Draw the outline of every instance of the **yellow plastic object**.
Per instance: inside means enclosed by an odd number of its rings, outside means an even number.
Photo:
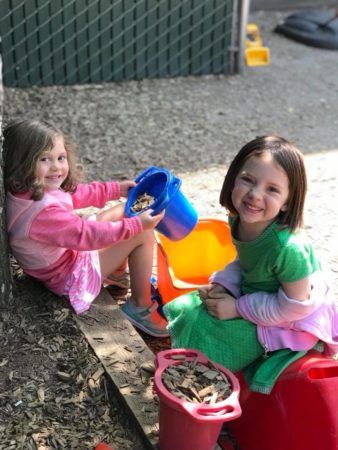
[[[245,52],[246,64],[249,66],[256,66],[269,65],[270,61],[270,53],[268,48],[266,47],[255,47],[253,48],[247,48]]]
[[[224,268],[226,264],[232,261],[236,255],[236,250],[231,240],[230,229],[228,223],[224,220],[213,218],[200,218],[194,230],[185,238],[179,241],[172,241],[160,234],[156,232],[157,250],[157,283],[164,304],[179,296],[197,289],[202,286],[208,284],[209,276],[215,271]]]
[[[253,23],[249,23],[248,25],[247,23],[246,34],[246,46],[249,47],[259,47],[263,46],[263,42],[260,36],[259,30],[257,25]]]
[[[253,23],[248,23],[246,31],[246,43],[245,58],[247,66],[255,66],[268,65],[270,62],[270,52],[268,47],[263,46],[263,42],[260,35],[257,25]]]

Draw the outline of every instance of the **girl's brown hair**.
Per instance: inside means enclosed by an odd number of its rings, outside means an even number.
[[[259,157],[265,153],[269,152],[273,158],[284,170],[287,175],[289,182],[289,194],[287,210],[280,212],[278,219],[281,225],[289,227],[291,231],[294,231],[302,226],[305,199],[307,188],[307,179],[303,156],[297,147],[282,137],[270,135],[258,137],[245,145],[237,154],[231,164],[224,180],[220,195],[220,204],[228,209],[229,213],[233,215],[238,214],[232,202],[232,192],[236,178],[244,164],[250,157],[254,156]]]
[[[35,175],[36,165],[39,157],[43,152],[52,150],[54,146],[54,140],[56,136],[62,136],[64,140],[64,145],[67,153],[67,157],[69,168],[69,172],[67,177],[60,187],[65,191],[70,192],[74,192],[81,177],[80,171],[76,163],[76,157],[74,148],[63,133],[56,127],[52,124],[42,120],[24,120],[12,122],[5,127],[3,135],[4,139],[3,147],[4,163],[4,175],[5,189],[12,193],[27,192],[32,192],[32,200],[40,200],[43,196],[44,192],[42,184],[37,180]]]

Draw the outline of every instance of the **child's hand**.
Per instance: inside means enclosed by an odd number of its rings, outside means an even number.
[[[236,306],[236,302],[235,298],[230,295],[231,294],[224,293],[221,298],[219,293],[219,298],[209,298],[204,301],[204,304],[209,314],[216,318],[220,320],[232,319],[237,317],[241,317],[237,311]]]
[[[120,196],[126,198],[128,197],[129,188],[130,189],[136,186],[136,185],[135,181],[131,180],[120,181]]]
[[[203,302],[208,298],[208,294],[211,288],[211,285],[207,286],[205,286],[198,289],[198,291],[200,298],[202,301]]]
[[[141,219],[143,230],[146,230],[155,228],[158,223],[163,219],[165,212],[164,210],[158,214],[154,216],[151,215],[153,211],[152,209],[149,209],[141,213],[137,216]]]
[[[208,294],[209,298],[222,298],[223,294],[228,293],[227,289],[221,285],[217,283],[212,283],[211,286],[211,288]]]
[[[212,284],[203,287],[199,289],[199,295],[202,301],[206,300],[208,298],[219,298],[219,296],[223,297],[223,294],[227,292],[226,288],[225,288],[221,285],[216,283],[212,283]]]

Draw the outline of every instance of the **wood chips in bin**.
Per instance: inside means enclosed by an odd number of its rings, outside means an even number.
[[[165,369],[162,375],[162,380],[166,388],[174,395],[180,399],[195,403],[212,404],[224,401],[232,392],[231,384],[225,374],[221,371],[210,361],[208,365],[197,362],[196,359],[191,361],[185,361],[185,355],[173,355],[170,359],[183,359],[179,364],[170,366]]]
[[[138,197],[136,199],[131,207],[131,211],[134,213],[137,213],[145,210],[149,208],[154,202],[155,198],[150,195],[146,193],[144,193]]]

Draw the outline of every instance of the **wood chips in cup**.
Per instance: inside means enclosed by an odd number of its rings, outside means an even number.
[[[155,198],[150,195],[146,193],[144,193],[141,195],[136,199],[131,207],[131,211],[134,213],[137,213],[147,209],[152,205],[155,199]]]
[[[232,393],[231,384],[226,375],[221,371],[210,361],[208,365],[197,362],[197,358],[190,361],[185,361],[185,355],[173,355],[171,359],[183,359],[179,364],[168,366],[162,374],[162,380],[166,388],[174,395],[183,400],[195,403],[213,404],[224,401]]]

